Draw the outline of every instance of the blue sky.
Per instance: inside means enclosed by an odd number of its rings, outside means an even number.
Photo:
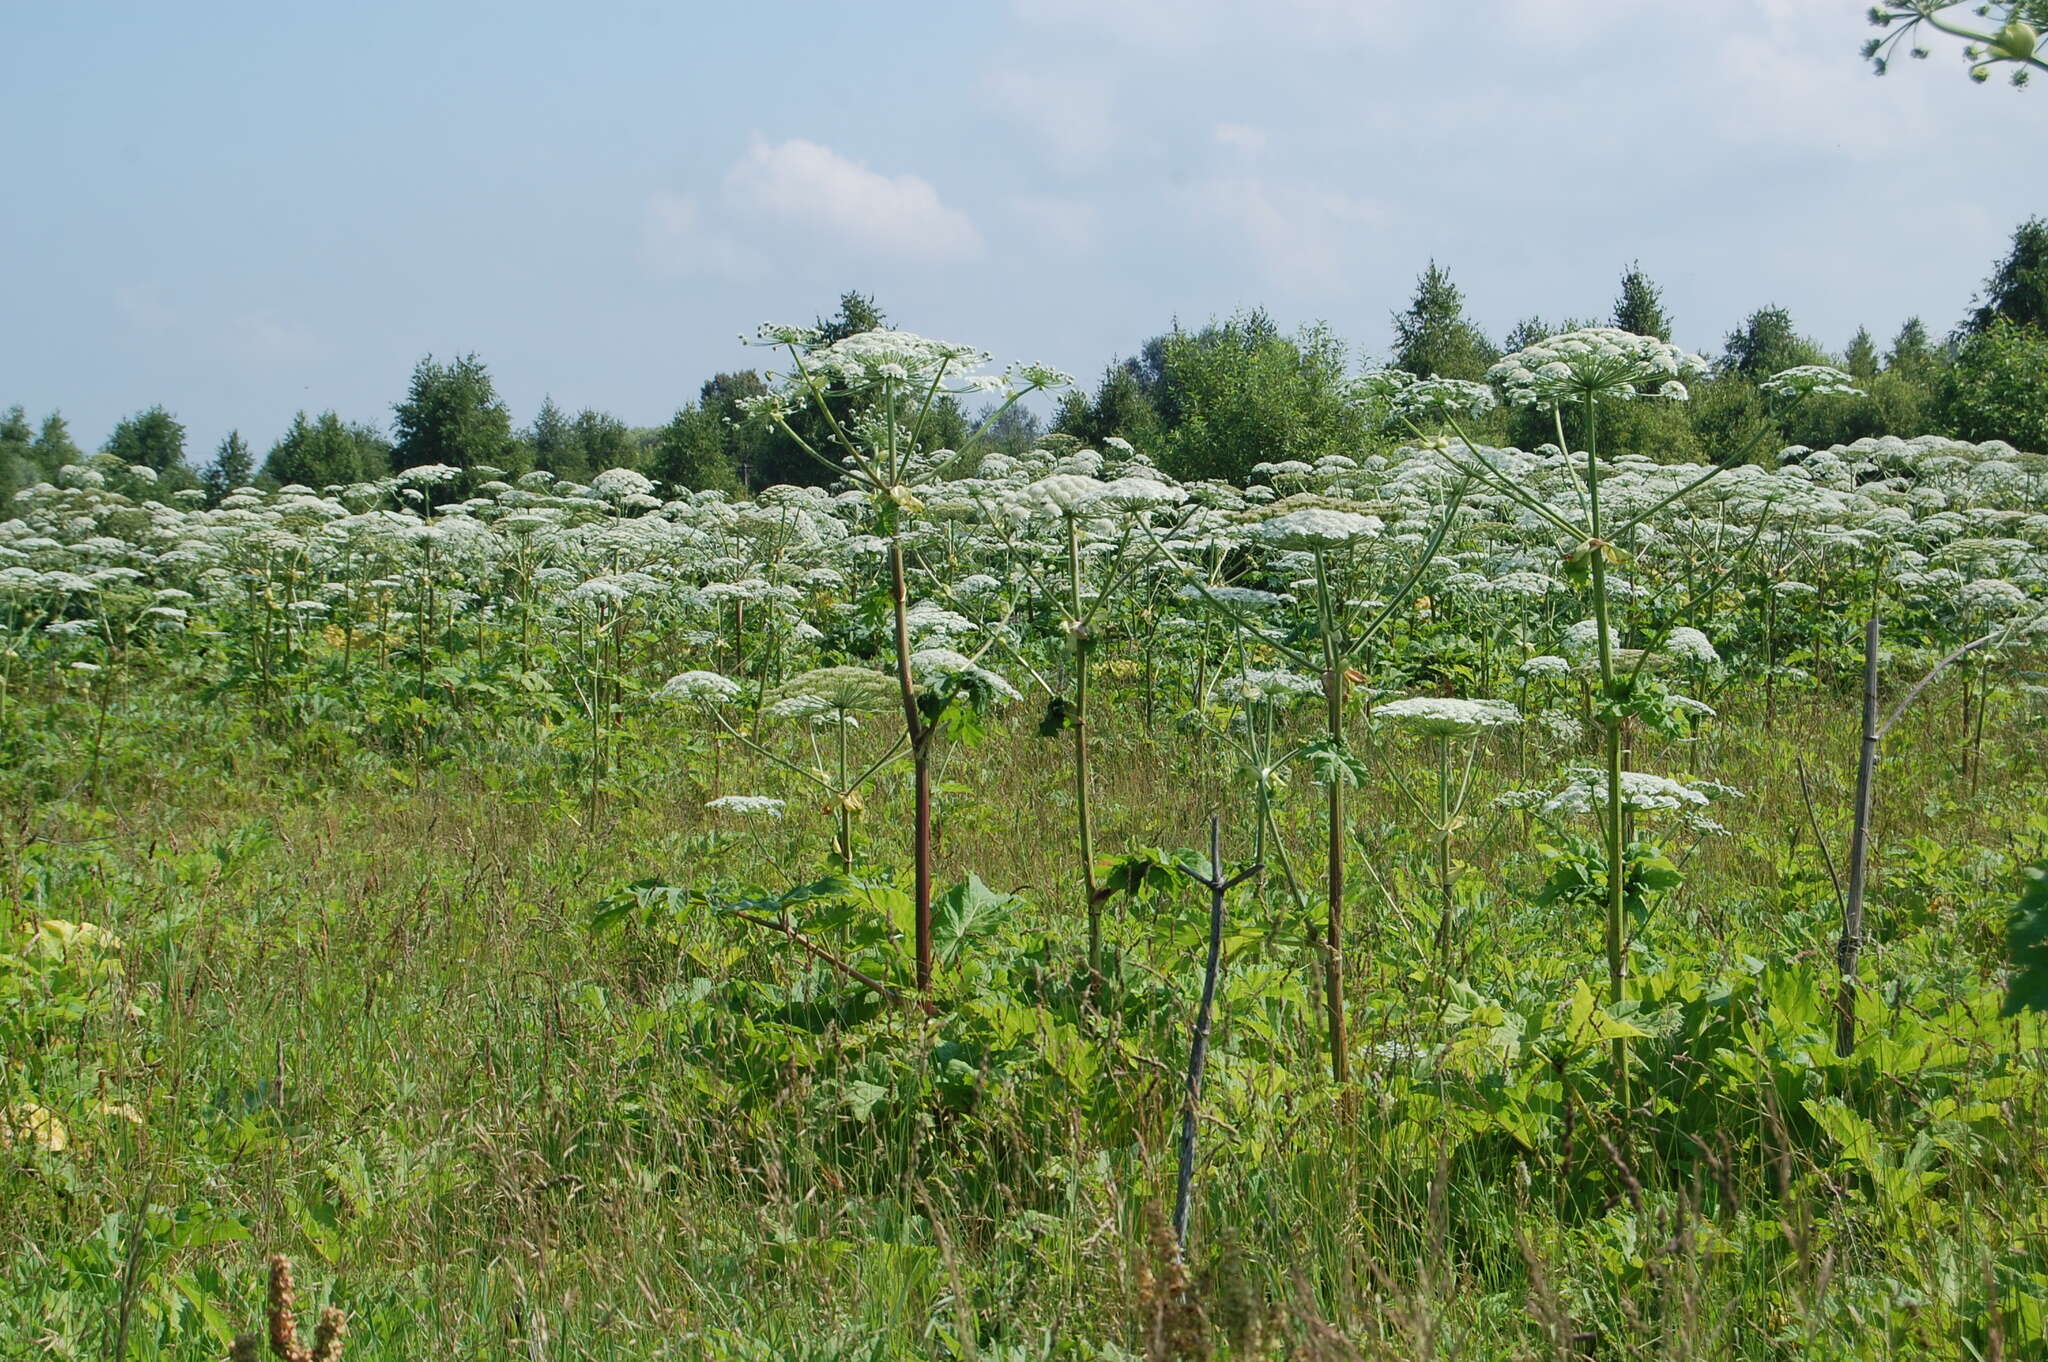
[[[1370,0],[1006,0],[925,5],[603,3],[14,3],[0,6],[0,114],[11,184],[0,233],[8,283],[0,346],[0,402],[65,411],[80,442],[97,445],[120,414],[161,401],[186,423],[195,464],[234,426],[262,451],[301,407],[384,424],[421,354],[479,353],[523,425],[544,395],[660,423],[712,372],[760,361],[735,339],[760,320],[811,319],[851,286],[877,295],[896,324],[1092,376],[1165,326],[1263,304],[1287,325],[1323,318],[1367,356],[1385,352],[1390,320],[1431,256],[1450,268],[1476,319],[1497,335],[1523,315],[1604,315],[1632,258],[1663,285],[1683,343],[1711,352],[1748,310],[1775,301],[1831,348],[1865,323],[1883,340],[1911,313],[1951,327],[2023,218],[2042,209],[2037,162],[2048,94],[1970,85],[1953,51],[1875,79],[1855,55],[1868,30],[1860,0],[1478,0],[1455,7]]]

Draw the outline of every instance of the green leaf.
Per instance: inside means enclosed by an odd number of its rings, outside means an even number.
[[[841,1103],[854,1120],[865,1121],[871,1119],[877,1106],[889,1098],[889,1090],[877,1084],[860,1080],[849,1080],[842,1086]]]
[[[672,913],[680,912],[687,902],[687,891],[656,878],[641,878],[600,900],[593,911],[588,927],[589,932],[594,935],[623,925],[630,921],[637,910],[647,909],[648,922],[652,921],[656,907],[665,907]]]
[[[246,1241],[251,1238],[250,1231],[242,1224],[232,1220],[203,1218],[182,1221],[175,1226],[168,1237],[170,1247],[178,1249],[196,1249],[225,1243]]]
[[[1012,916],[1020,905],[1014,896],[993,891],[976,875],[970,874],[968,879],[947,889],[933,905],[933,940],[935,953],[946,966],[953,965],[964,948],[973,939],[991,934]]]
[[[1636,853],[1631,862],[1632,879],[1641,890],[1652,892],[1664,892],[1676,888],[1683,883],[1684,876],[1678,867],[1659,849],[1639,843],[1630,849]]]
[[[1585,1045],[1624,1039],[1645,1038],[1649,1033],[1609,1013],[1598,1005],[1586,981],[1582,978],[1576,982],[1574,993],[1568,1008],[1565,1030],[1567,1038],[1574,1044]]]
[[[1097,868],[1097,881],[1103,891],[1112,894],[1120,893],[1135,898],[1145,894],[1169,893],[1176,885],[1172,865],[1181,864],[1200,870],[1200,863],[1191,852],[1169,853],[1157,847],[1147,847],[1134,850],[1119,858],[1101,863]]]
[[[1591,569],[1590,546],[1582,546],[1564,558],[1561,564],[1561,570],[1567,581],[1575,587],[1583,589],[1590,583]]]
[[[1362,784],[1366,775],[1365,766],[1340,743],[1326,739],[1301,748],[1301,755],[1309,760],[1315,781],[1325,787],[1339,783],[1354,786]]]
[[[2007,932],[2007,957],[2013,968],[2002,1012],[2009,1017],[2023,1011],[2048,1011],[2048,861],[2027,869],[2030,884],[2009,917]]]

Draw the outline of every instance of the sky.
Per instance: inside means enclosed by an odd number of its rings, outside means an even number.
[[[121,415],[161,402],[185,423],[195,465],[234,427],[262,452],[302,407],[386,426],[418,359],[475,352],[523,426],[544,398],[658,425],[715,372],[767,362],[738,341],[760,321],[811,321],[851,288],[875,295],[893,324],[1092,378],[1160,330],[1262,305],[1287,327],[1324,320],[1368,362],[1390,348],[1391,321],[1431,258],[1448,268],[1474,319],[1497,337],[1526,315],[1605,317],[1631,260],[1662,286],[1682,344],[1712,354],[1749,311],[1774,302],[1831,349],[1867,324],[1882,343],[1911,314],[1941,334],[1959,320],[2020,221],[2043,208],[2039,159],[2048,93],[1970,84],[1953,49],[1876,78],[1859,58],[1865,0],[1469,0],[1456,6],[1372,0],[955,0],[941,4],[446,1],[0,2],[0,133],[11,187],[1,220],[0,403],[64,412],[79,443],[96,447]]]

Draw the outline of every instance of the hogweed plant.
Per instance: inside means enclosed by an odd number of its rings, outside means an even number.
[[[1113,604],[1149,560],[1156,538],[1149,532],[1151,515],[1182,504],[1187,495],[1179,486],[1145,468],[1107,482],[1083,472],[1054,472],[1011,492],[989,510],[988,523],[1014,552],[1018,546],[1009,526],[1051,522],[1059,538],[1056,576],[1028,554],[1016,558],[1035,578],[1040,598],[1055,603],[1060,613],[1059,633],[1067,642],[1070,689],[1052,684],[1017,652],[1017,657],[1050,697],[1039,733],[1050,738],[1063,732],[1070,735],[1077,849],[1087,926],[1087,964],[1092,977],[1100,979],[1103,966],[1102,911],[1111,893],[1098,884],[1090,767],[1090,706],[1091,670],[1098,616],[1105,606]]]
[[[2024,89],[2035,71],[2048,70],[2048,47],[2042,46],[2041,27],[2048,22],[2048,9],[2037,0],[1998,0],[1997,4],[1977,0],[1896,0],[1870,7],[1869,23],[1885,32],[1868,40],[1861,53],[1879,75],[1884,75],[1902,47],[1916,60],[1930,57],[1931,50],[1914,39],[1922,27],[1963,41],[1962,55],[1969,64],[1969,78],[1980,84],[1989,80],[1994,68],[2007,67],[2012,86]]]
[[[962,468],[1001,416],[1030,393],[1063,386],[1067,376],[1041,366],[1017,366],[999,376],[980,372],[993,358],[985,352],[890,329],[861,332],[829,343],[813,328],[769,324],[758,330],[755,343],[782,348],[791,363],[768,393],[749,402],[750,413],[773,424],[824,468],[846,479],[869,499],[886,546],[896,677],[914,783],[913,852],[916,983],[921,993],[932,986],[932,769],[935,744],[957,699],[990,691],[980,669],[965,658],[955,667],[950,657],[930,660],[925,670],[940,679],[968,682],[964,689],[935,684],[921,692],[909,626],[910,603],[905,557],[905,521],[924,509],[919,490]],[[996,395],[995,407],[957,450],[927,448],[923,438],[938,399]],[[820,448],[791,424],[798,411],[815,409],[826,431]],[[869,404],[843,416],[833,402]]]
[[[1333,1080],[1347,1084],[1350,1073],[1344,946],[1347,847],[1350,839],[1345,790],[1359,781],[1363,770],[1348,745],[1347,709],[1354,685],[1365,676],[1354,667],[1412,597],[1456,522],[1463,485],[1452,488],[1440,517],[1411,559],[1406,574],[1384,584],[1390,588],[1384,600],[1359,596],[1368,585],[1382,585],[1373,571],[1390,563],[1366,552],[1386,527],[1382,518],[1360,506],[1303,493],[1245,513],[1244,540],[1304,558],[1311,575],[1301,581],[1312,605],[1310,639],[1295,642],[1273,636],[1193,569],[1184,569],[1185,577],[1207,603],[1249,636],[1300,668],[1320,674],[1324,727],[1322,739],[1303,748],[1327,792],[1326,895],[1322,940],[1327,1042]],[[1172,545],[1161,540],[1161,551],[1172,558]]]
[[[1587,591],[1599,688],[1594,716],[1601,733],[1606,779],[1602,808],[1604,950],[1608,976],[1608,1006],[1618,1006],[1626,996],[1626,808],[1623,762],[1624,728],[1630,716],[1644,712],[1635,684],[1640,671],[1620,665],[1613,572],[1629,560],[1623,547],[1634,531],[1749,456],[1745,448],[1645,504],[1618,509],[1602,500],[1604,475],[1599,449],[1599,414],[1603,404],[1635,400],[1687,401],[1686,380],[1706,375],[1707,361],[1657,338],[1606,328],[1587,328],[1547,338],[1501,359],[1487,374],[1508,403],[1551,413],[1573,500],[1564,504],[1531,491],[1501,452],[1485,452],[1467,436],[1455,414],[1444,417],[1455,438],[1438,437],[1430,443],[1451,467],[1510,500],[1564,537],[1562,568],[1567,578]],[[1770,396],[1790,403],[1821,392],[1853,391],[1846,375],[1817,365],[1777,374],[1762,385]],[[1568,407],[1580,413],[1586,444],[1583,460],[1570,453],[1562,417]],[[1613,1055],[1617,1087],[1627,1102],[1626,1040],[1615,1039]]]
[[[1305,914],[1309,905],[1279,825],[1276,802],[1288,787],[1288,769],[1307,744],[1302,742],[1281,749],[1276,738],[1284,715],[1321,697],[1324,689],[1314,677],[1282,668],[1253,668],[1247,665],[1218,685],[1219,695],[1234,707],[1221,724],[1210,731],[1235,750],[1252,787],[1256,816],[1254,860],[1263,864],[1268,848],[1277,859],[1285,888],[1296,911]],[[1234,599],[1245,606],[1247,594],[1259,594],[1248,588],[1236,588]],[[1241,661],[1245,645],[1241,638],[1237,643]]]
[[[1489,732],[1518,725],[1522,717],[1513,705],[1502,701],[1423,696],[1392,701],[1374,707],[1374,720],[1423,739],[1435,746],[1436,796],[1433,806],[1421,804],[1402,782],[1394,785],[1431,827],[1434,842],[1438,917],[1435,933],[1435,950],[1440,970],[1448,966],[1456,915],[1453,840],[1466,823],[1465,810],[1481,738]],[[1461,753],[1454,752],[1454,743],[1463,748]]]

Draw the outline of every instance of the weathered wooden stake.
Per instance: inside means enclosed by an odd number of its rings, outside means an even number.
[[[1173,1221],[1177,1255],[1186,1263],[1196,1139],[1197,1114],[1220,967],[1220,956],[1227,890],[1258,874],[1263,867],[1258,863],[1230,878],[1224,878],[1221,850],[1220,816],[1212,816],[1209,867],[1206,878],[1178,865],[1181,872],[1210,892],[1210,929],[1202,995],[1192,1030],[1187,1086],[1182,1115],[1176,1199]]]

